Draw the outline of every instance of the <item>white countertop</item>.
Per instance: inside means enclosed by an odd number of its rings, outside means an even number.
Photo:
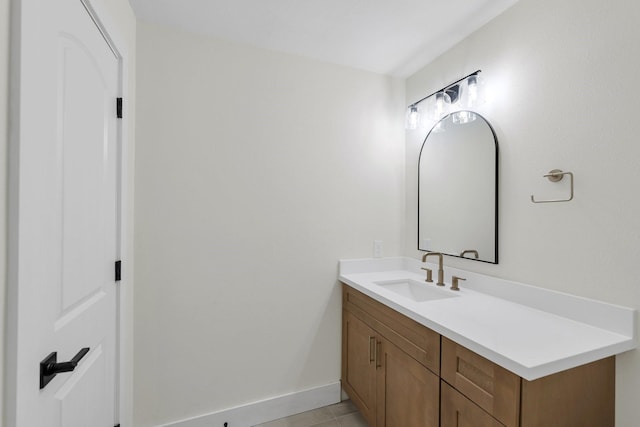
[[[636,348],[636,310],[456,269],[445,267],[447,288],[437,288],[456,297],[420,302],[416,302],[374,283],[387,280],[413,279],[435,288],[435,284],[424,283],[424,273],[419,270],[424,264],[410,258],[377,258],[379,259],[340,260],[340,281],[409,317],[414,320],[528,380],[532,380]],[[460,285],[460,292],[449,291],[451,274],[467,278]],[[437,277],[437,265],[429,264],[434,273],[434,282]]]

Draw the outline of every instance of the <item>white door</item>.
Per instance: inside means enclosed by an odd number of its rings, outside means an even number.
[[[21,0],[20,4],[19,63],[19,82],[13,80],[12,86],[19,87],[19,135],[12,140],[11,180],[10,221],[10,321],[8,366],[17,368],[7,374],[14,390],[8,390],[8,412],[10,422],[17,427],[111,427],[115,426],[116,328],[116,285],[113,271],[117,253],[118,201],[118,125],[116,115],[116,101],[119,89],[119,62],[81,0]],[[57,362],[71,361],[84,347],[89,349],[72,372],[58,373],[44,388],[40,387],[40,362],[53,352],[57,352]]]

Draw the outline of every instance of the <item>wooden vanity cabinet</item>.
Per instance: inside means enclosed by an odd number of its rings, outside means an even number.
[[[442,337],[442,367],[441,371],[442,385],[442,427],[458,427],[467,412],[481,410],[506,427],[547,427],[551,426],[574,427],[613,427],[615,414],[614,400],[615,390],[615,358],[611,357],[567,370],[532,381],[525,380],[449,339]]]
[[[440,339],[439,335],[421,325],[351,288],[343,286],[343,312],[342,385],[371,427],[406,427],[410,426],[439,427],[439,371]]]
[[[615,357],[611,356],[597,361],[532,381],[522,380],[521,403],[522,408],[520,427],[562,426],[567,427],[615,427]]]
[[[342,386],[372,427],[614,427],[615,405],[615,357],[610,357],[532,381],[526,380],[346,285],[343,285],[343,300]]]

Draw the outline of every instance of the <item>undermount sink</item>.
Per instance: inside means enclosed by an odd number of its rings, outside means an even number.
[[[413,301],[420,302],[436,300],[457,297],[452,291],[448,291],[443,289],[437,288],[435,284],[429,284],[409,279],[402,279],[400,280],[389,280],[374,282],[375,284]]]

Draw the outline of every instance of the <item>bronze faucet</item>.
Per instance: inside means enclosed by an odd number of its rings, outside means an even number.
[[[426,262],[426,258],[429,256],[438,256],[439,261],[438,278],[436,285],[441,286],[445,286],[444,281],[443,259],[443,255],[442,253],[434,252],[427,252],[422,258],[422,262]]]

